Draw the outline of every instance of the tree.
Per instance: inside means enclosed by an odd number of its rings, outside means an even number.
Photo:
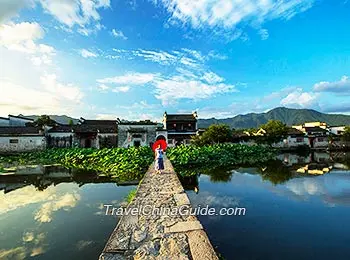
[[[192,138],[192,142],[197,145],[205,145],[210,144],[221,143],[230,142],[232,139],[232,132],[229,126],[224,124],[216,124],[209,126],[209,127],[202,135],[198,136],[198,135]]]
[[[74,124],[73,120],[71,118],[68,123],[68,125],[73,126]]]
[[[259,138],[260,140],[261,141],[270,144],[277,143],[287,136],[288,132],[288,128],[285,124],[280,121],[276,120],[269,120],[268,122],[260,127],[266,131],[266,133],[263,137]]]
[[[350,142],[350,126],[346,126],[348,127],[345,127],[344,132],[342,136],[342,140],[346,142]]]
[[[42,128],[44,126],[54,126],[56,125],[56,121],[52,120],[48,115],[42,115],[39,117],[32,123],[27,124],[27,126],[33,126]]]

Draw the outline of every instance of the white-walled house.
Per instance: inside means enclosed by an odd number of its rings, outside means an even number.
[[[328,128],[329,132],[335,135],[341,135],[343,134],[345,130],[345,126],[332,126]]]
[[[17,127],[0,127],[0,153],[8,153],[23,152],[40,150],[44,150],[46,147],[46,140],[45,136],[43,132],[37,128],[33,127],[26,127],[21,126]]]
[[[48,130],[46,135],[47,137],[47,146],[50,147],[68,148],[73,146],[73,142],[74,132],[73,127],[68,125],[57,125]]]
[[[9,118],[1,117],[0,118],[0,126],[9,126],[10,125],[10,121]]]
[[[157,123],[149,121],[131,122],[124,121],[126,122],[118,122],[118,147],[122,147],[127,148],[129,147],[150,146],[156,141],[156,137]]]
[[[302,146],[310,146],[310,142],[308,137],[302,132],[296,129],[292,128],[291,128],[288,133],[288,136],[280,142],[278,143],[273,144],[272,146],[278,148],[296,148]]]

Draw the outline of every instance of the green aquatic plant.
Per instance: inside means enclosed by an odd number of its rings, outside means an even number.
[[[128,149],[124,148],[101,149],[99,150],[95,149],[73,148],[48,149],[44,151],[38,152],[24,153],[13,155],[0,157],[0,167],[7,165],[43,164],[42,165],[60,164],[68,168],[76,168],[95,172],[116,178],[123,181],[130,180],[141,179],[143,175],[147,170],[149,166],[153,161],[153,151],[148,147],[143,147],[135,148],[133,147]]]
[[[274,149],[267,147],[255,145],[256,146],[251,146],[236,144],[229,144],[221,144],[202,146],[184,146],[184,145],[168,149],[167,156],[175,167],[185,167],[189,168],[201,166],[205,166],[211,168],[232,166],[241,165],[251,165],[262,162],[266,162],[274,157],[276,153]]]

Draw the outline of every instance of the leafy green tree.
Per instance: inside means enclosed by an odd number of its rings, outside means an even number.
[[[281,141],[287,136],[288,132],[288,128],[285,124],[280,121],[276,120],[270,120],[265,124],[261,125],[260,129],[261,128],[263,129],[267,132],[266,133],[262,138],[258,138],[260,139],[260,141],[270,144],[277,143]]]
[[[343,141],[350,142],[350,126],[346,126],[348,127],[345,127],[344,134],[343,132],[342,139]]]
[[[74,123],[72,119],[71,118],[68,122],[69,125],[72,126],[74,125]]]
[[[36,119],[33,123],[28,123],[27,126],[33,126],[42,128],[44,126],[54,126],[56,125],[56,121],[52,120],[48,115],[42,115]]]
[[[222,124],[216,124],[209,126],[209,127],[202,135],[193,137],[192,142],[196,145],[206,145],[210,144],[221,143],[230,142],[232,139],[232,131],[228,125]]]

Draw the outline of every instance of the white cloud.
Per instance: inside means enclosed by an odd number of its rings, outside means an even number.
[[[27,54],[27,58],[32,61],[33,64],[39,66],[43,64],[52,64],[52,58],[55,54],[55,49],[51,46],[44,44],[37,44],[36,41],[42,39],[44,36],[44,32],[40,25],[36,23],[23,22],[18,24],[12,23],[0,25],[0,46],[2,46],[9,50],[21,52]]]
[[[104,84],[100,84],[98,87],[99,90],[104,91],[111,89],[110,88],[110,87]]]
[[[212,50],[212,52],[211,50],[208,54],[208,58],[209,57],[213,59],[222,60],[227,60],[228,58],[228,56],[220,54],[221,53],[217,53],[217,52]]]
[[[0,23],[1,23],[7,20],[16,15],[18,11],[22,8],[29,6],[33,6],[33,4],[34,4],[32,0],[1,0],[0,3]]]
[[[0,56],[5,65],[1,69],[0,83],[2,92],[0,99],[0,109],[2,113],[22,113],[24,112],[41,114],[71,112],[77,107],[81,105],[83,94],[81,88],[75,85],[64,83],[58,77],[56,72],[57,68],[54,66],[53,59],[56,55],[56,51],[53,47],[43,43],[37,43],[44,38],[44,31],[38,23],[21,22],[23,23],[11,23],[0,25]]]
[[[228,85],[223,83],[215,84],[208,84],[200,80],[188,79],[187,77],[179,76],[174,76],[170,78],[160,79],[154,82],[155,90],[155,97],[160,100],[161,100],[164,105],[176,103],[176,101],[183,99],[187,99],[196,100],[205,99],[214,96],[218,94],[228,93],[237,91],[234,85]]]
[[[158,74],[146,73],[135,73],[131,72],[124,75],[108,78],[100,79],[96,81],[103,84],[114,83],[112,84],[132,85],[141,85],[146,84],[151,82],[156,78]]]
[[[116,87],[111,91],[117,93],[123,92],[124,93],[129,91],[130,89],[130,87],[128,86],[122,86],[120,87]]]
[[[350,80],[348,76],[343,76],[339,81],[331,82],[327,82],[325,81],[317,83],[314,86],[314,91],[319,92],[325,92],[342,93],[346,93],[350,94]]]
[[[127,40],[128,39],[124,34],[122,31],[119,31],[115,29],[112,29],[111,34],[116,38],[120,38],[124,40]]]
[[[300,88],[299,88],[289,94],[284,98],[281,101],[281,105],[286,106],[290,106],[300,108],[310,108],[318,105],[317,101],[318,95],[314,93],[309,92],[305,92]]]
[[[211,28],[215,30],[221,28],[227,31],[237,28],[238,25],[243,24],[258,25],[268,20],[279,19],[284,19],[288,20],[297,14],[305,11],[312,7],[314,0],[228,0],[220,0],[216,1],[208,0],[199,1],[185,0],[162,0],[153,2],[161,4],[170,13],[171,17],[168,24],[176,24],[179,22],[184,24],[188,24],[197,29],[207,27]]]
[[[211,72],[205,72],[202,78],[203,79],[208,83],[210,84],[214,84],[219,83],[224,81],[224,79],[216,74],[210,71]]]
[[[41,75],[40,80],[42,85],[44,90],[45,90],[49,93],[56,96],[56,99],[64,101],[69,101],[71,102],[80,103],[83,96],[83,94],[80,89],[80,88],[72,84],[63,84],[57,81],[57,76],[54,74],[46,74],[42,76]]]
[[[269,37],[269,33],[267,29],[260,29],[259,32],[259,34],[262,40],[267,40]]]
[[[94,57],[92,58],[98,57],[98,54],[93,52],[86,49],[82,49],[79,51],[82,57],[87,58]]]
[[[110,8],[110,0],[39,0],[45,12],[49,13],[57,19],[61,23],[71,28],[76,25],[79,27],[78,31],[84,35],[88,35],[95,30],[88,29],[89,26],[93,26],[97,30],[102,27],[99,22],[101,18],[99,13],[99,9],[104,8]]]
[[[144,60],[155,62],[164,65],[168,65],[173,64],[178,61],[179,58],[177,56],[164,51],[144,50],[136,50],[131,53],[135,56],[144,58]]]

